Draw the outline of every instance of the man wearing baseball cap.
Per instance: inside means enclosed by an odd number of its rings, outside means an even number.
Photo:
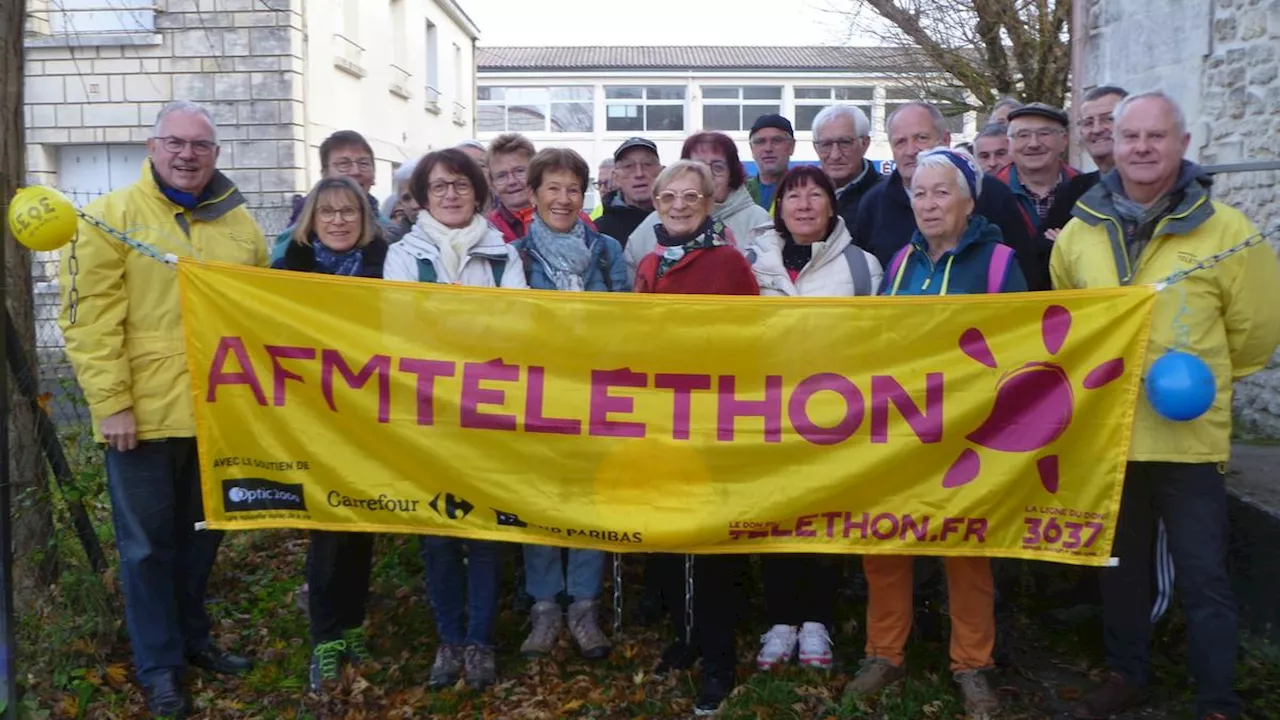
[[[1079,174],[1077,170],[1066,163],[1062,158],[1067,146],[1068,116],[1062,110],[1043,103],[1031,103],[1009,112],[1008,134],[1013,162],[995,176],[1007,184],[1014,194],[1030,236],[1036,237],[1054,201],[1055,193],[1059,186]]]
[[[787,118],[778,114],[765,114],[757,118],[752,127],[749,136],[750,149],[759,174],[746,180],[746,186],[754,201],[762,207],[771,212],[777,183],[788,168],[795,149],[793,126]]]
[[[603,211],[596,223],[597,230],[601,233],[611,236],[624,246],[632,233],[643,220],[653,212],[653,184],[662,169],[656,144],[648,139],[633,137],[624,141],[614,153],[613,181],[616,189],[606,194],[602,201]]]

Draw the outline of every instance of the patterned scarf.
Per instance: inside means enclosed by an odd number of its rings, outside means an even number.
[[[725,225],[720,221],[708,216],[700,228],[690,235],[681,237],[671,237],[662,224],[658,224],[654,229],[658,244],[654,251],[661,256],[655,275],[655,281],[662,278],[669,269],[675,265],[687,254],[692,251],[720,246],[726,246],[730,244],[725,238]]]
[[[1149,207],[1145,208],[1127,197],[1117,172],[1114,171],[1103,176],[1103,184],[1108,191],[1124,231],[1126,250],[1131,264],[1135,267],[1145,247],[1150,242],[1157,224],[1182,200],[1184,183],[1180,183],[1169,193],[1160,198]]]
[[[323,244],[314,234],[311,239],[311,244],[314,251],[317,272],[342,276],[358,276],[363,265],[363,249],[358,247],[340,253],[334,251]]]
[[[579,219],[568,233],[558,233],[544,223],[540,216],[534,214],[528,233],[532,248],[543,261],[557,290],[578,291],[585,291],[585,277],[591,261],[591,251],[586,244],[586,227]]]

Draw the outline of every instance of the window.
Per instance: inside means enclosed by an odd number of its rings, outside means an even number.
[[[477,88],[479,132],[592,132],[594,128],[594,88],[587,86],[541,87],[510,87],[489,86]]]
[[[900,87],[888,87],[886,91],[885,118],[887,132],[888,119],[892,113],[908,102],[928,101],[934,103],[944,115],[948,131],[952,133],[961,133],[964,129],[964,116],[968,109],[966,104],[953,102],[942,98],[952,93],[945,89],[939,89],[938,93],[939,97],[927,101],[924,93],[920,89]]]
[[[155,32],[155,11],[156,3],[152,0],[113,0],[109,3],[102,0],[61,0],[48,3],[47,15],[50,33],[57,35],[84,34],[130,34]]]
[[[440,62],[438,31],[437,26],[429,20],[426,20],[426,85],[425,100],[428,107],[434,107],[438,105],[440,94],[439,70]]]
[[[733,131],[749,130],[756,119],[762,115],[781,112],[781,86],[704,86],[701,88],[703,99],[703,109],[702,128],[708,130]]]
[[[683,86],[605,86],[606,131],[615,132],[656,132],[667,131],[680,132],[684,130],[685,98],[687,88]]]
[[[856,106],[862,110],[870,120],[872,113],[874,89],[870,87],[796,87],[794,91],[795,95],[795,130],[799,132],[812,131],[813,121],[820,111],[834,104],[847,104]]]

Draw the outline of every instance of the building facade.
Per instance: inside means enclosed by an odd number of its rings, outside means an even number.
[[[1147,4],[1118,0],[1089,0],[1083,5],[1085,35],[1077,39],[1081,81],[1074,90],[1079,94],[1101,84],[1119,84],[1132,91],[1163,89],[1180,101],[1189,122],[1192,157],[1207,166],[1261,163],[1267,168],[1217,173],[1212,190],[1213,197],[1243,211],[1259,229],[1271,234],[1272,248],[1280,249],[1280,204],[1275,191],[1280,175],[1273,162],[1280,159],[1280,4],[1222,0],[1212,3],[1188,3],[1175,0],[1155,0]],[[1235,401],[1238,430],[1280,440],[1280,358],[1278,354],[1268,369],[1238,383]]]
[[[883,162],[892,159],[884,129],[886,116],[904,102],[953,92],[916,52],[904,48],[667,46],[663,47],[480,47],[477,64],[477,136],[485,141],[503,132],[522,132],[536,144],[573,148],[595,167],[625,139],[638,134],[656,142],[664,162],[678,158],[684,138],[700,129],[724,131],[737,142],[742,159],[752,168],[747,134],[755,119],[765,113],[781,113],[794,123],[797,141],[794,161],[816,161],[811,122],[821,109],[839,101],[860,106],[872,121],[872,144],[867,157]],[[974,135],[977,115],[956,107],[949,120],[955,140]]]
[[[268,232],[277,229],[294,193],[303,192],[320,177],[318,144],[336,129],[355,129],[370,139],[378,163],[378,197],[390,194],[390,173],[404,160],[472,136],[474,117],[474,48],[480,32],[455,0],[30,0],[26,44],[26,119],[30,180],[70,190],[78,201],[136,180],[156,115],[164,103],[178,98],[207,104],[217,120],[221,151],[220,166],[242,188]]]

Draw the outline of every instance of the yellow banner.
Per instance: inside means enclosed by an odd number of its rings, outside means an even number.
[[[1109,559],[1154,296],[1148,288],[936,298],[786,299],[516,291],[339,278],[182,260],[179,269],[187,352],[197,412],[204,504],[209,527],[228,529],[280,527],[422,533],[611,550],[712,553],[787,552],[1007,556],[1096,565]]]

